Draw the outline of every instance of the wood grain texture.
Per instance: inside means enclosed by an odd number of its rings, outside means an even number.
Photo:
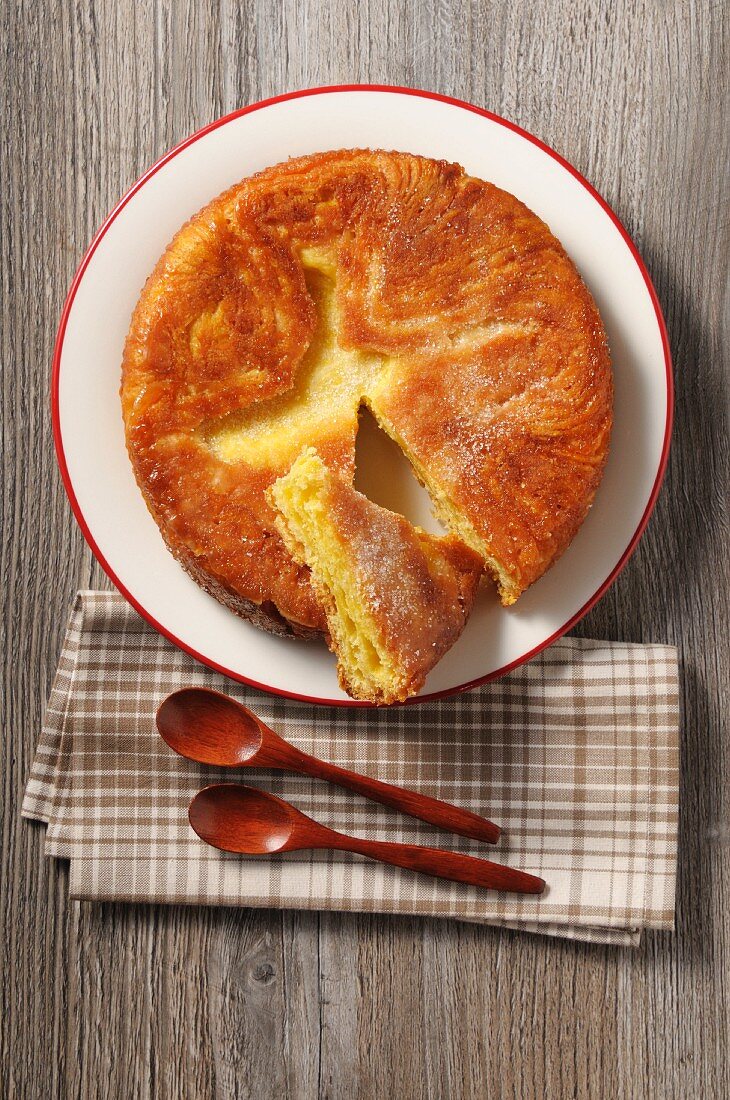
[[[730,979],[730,753],[726,725],[728,670],[728,187],[728,22],[726,4],[688,0],[537,0],[533,3],[381,0],[220,1],[10,0],[1,7],[0,195],[2,408],[4,420],[2,518],[3,664],[2,851],[0,857],[2,1000],[0,1095],[10,1097],[259,1098],[443,1097],[539,1100],[543,1097],[671,1098],[728,1096]],[[47,398],[51,349],[63,297],[85,245],[119,195],[168,147],[226,110],[284,90],[345,80],[425,86],[483,104],[533,131],[572,161],[606,196],[633,235],[652,273],[669,325],[677,383],[676,429],[667,482],[641,547],[610,592],[578,627],[584,636],[677,643],[682,653],[683,710],[681,848],[676,936],[648,935],[638,951],[576,945],[434,921],[343,915],[79,905],[68,901],[65,869],[42,858],[41,830],[19,820],[19,805],[72,594],[79,585],[106,585],[71,517],[54,463]]]

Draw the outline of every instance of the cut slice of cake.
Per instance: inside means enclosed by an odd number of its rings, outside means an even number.
[[[480,558],[455,536],[436,537],[409,523],[405,518],[373,503],[356,490],[342,474],[329,468],[313,448],[308,448],[299,456],[287,474],[275,481],[267,496],[275,512],[277,528],[294,559],[310,568],[313,587],[323,606],[329,627],[330,645],[338,659],[338,673],[342,688],[355,698],[381,704],[405,700],[421,688],[428,673],[460,636],[470,613],[483,568]]]

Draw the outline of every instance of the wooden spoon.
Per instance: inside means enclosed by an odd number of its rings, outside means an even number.
[[[495,843],[500,835],[500,828],[485,818],[437,799],[382,782],[323,761],[301,751],[280,737],[245,706],[218,692],[201,688],[189,688],[173,693],[164,700],[157,711],[157,727],[162,738],[178,754],[194,761],[219,767],[255,766],[289,771],[323,779],[436,826],[470,838]]]
[[[282,799],[256,788],[234,784],[208,786],[196,795],[189,806],[189,821],[194,830],[206,843],[224,851],[248,855],[268,855],[302,849],[333,849],[357,853],[378,861],[452,880],[497,890],[536,894],[544,891],[545,883],[541,878],[489,861],[440,849],[360,839],[342,834],[319,824]]]

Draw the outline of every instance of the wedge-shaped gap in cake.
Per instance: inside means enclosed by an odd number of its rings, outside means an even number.
[[[355,488],[374,503],[403,516],[412,523],[433,534],[440,535],[446,533],[445,529],[434,516],[430,498],[415,476],[411,465],[398,444],[382,430],[366,405],[361,405],[355,455]]]

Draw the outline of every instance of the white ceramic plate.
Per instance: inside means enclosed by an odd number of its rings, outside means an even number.
[[[556,565],[508,611],[486,587],[463,635],[430,676],[420,699],[463,689],[515,667],[565,632],[604,592],[634,548],[653,506],[666,462],[672,411],[671,368],[665,328],[654,290],[634,245],[609,207],[570,165],[528,133],[478,108],[429,93],[383,87],[359,86],[308,90],[254,105],[213,123],[167,154],[121,200],[93,241],[69,292],[56,343],[53,386],[54,430],[60,466],[73,508],[90,546],[115,585],[152,625],[193,656],[230,676],[277,693],[321,703],[351,703],[338,687],[334,660],[324,645],[277,639],[240,620],[197,587],[167,551],[135,483],[125,446],[118,391],[123,344],[133,308],[150,270],[178,228],[207,201],[243,177],[292,156],[340,147],[381,147],[447,159],[517,195],[548,223],[574,260],[597,301],[608,332],[615,375],[615,421],[610,458],[594,506],[570,548]],[[358,482],[382,503],[400,504],[408,516],[432,527],[427,499],[391,448],[372,438],[357,451],[365,466]],[[379,460],[388,466],[387,479],[379,473]]]

